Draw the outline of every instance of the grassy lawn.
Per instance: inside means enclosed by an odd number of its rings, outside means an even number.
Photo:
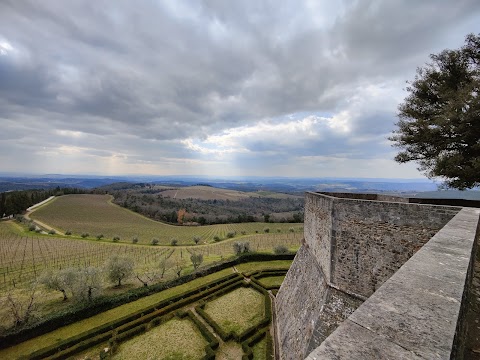
[[[285,277],[286,276],[272,276],[270,277],[264,277],[257,280],[262,284],[262,285],[266,287],[275,286],[280,286],[282,283]]]
[[[254,345],[253,349],[253,360],[267,360],[266,353],[266,347],[267,345],[266,338],[265,338],[261,340],[261,341]],[[270,360],[272,359],[267,359]]]
[[[122,305],[92,317],[58,329],[51,332],[6,349],[0,350],[0,359],[16,359],[22,356],[27,356],[32,352],[86,331],[97,326],[104,324],[142,309],[168,298],[191,290],[211,281],[218,279],[232,273],[232,269],[229,268],[191,281],[185,284],[151,295],[130,303]]]
[[[264,296],[255,289],[241,287],[237,289],[209,302],[205,306],[205,312],[212,317],[213,320],[218,323],[223,330],[228,333],[232,331],[236,334],[239,334],[262,320],[264,316]]]
[[[275,261],[253,262],[245,263],[237,265],[236,267],[239,272],[248,273],[256,271],[265,270],[270,269],[268,270],[279,269],[287,269],[291,266],[292,260],[273,260]]]
[[[230,341],[226,343],[222,343],[218,349],[217,350],[215,359],[218,360],[234,360],[241,359],[243,354],[243,351],[241,345],[235,342]]]
[[[112,358],[115,360],[155,359],[176,360],[194,360],[201,359],[205,354],[205,347],[208,343],[199,332],[193,323],[188,319],[181,320],[174,318],[159,326],[154,328],[142,335],[138,336],[121,344],[118,351]]]
[[[285,241],[291,238],[292,245],[303,234],[303,224],[282,223],[274,224],[258,223],[224,224],[205,226],[176,226],[154,221],[136,213],[112,203],[110,195],[66,195],[57,198],[38,208],[31,213],[31,218],[64,231],[69,230],[76,236],[86,232],[93,238],[98,235],[103,234],[105,240],[111,240],[115,236],[119,236],[121,242],[131,242],[133,237],[137,237],[139,243],[148,244],[156,237],[161,245],[170,245],[172,238],[178,239],[178,245],[194,245],[193,236],[200,236],[202,244],[214,242],[213,238],[217,236],[221,239],[225,239],[228,232],[236,232],[239,238],[242,231],[247,235],[263,234],[266,227],[283,236]],[[293,233],[289,232],[290,227],[294,229]]]

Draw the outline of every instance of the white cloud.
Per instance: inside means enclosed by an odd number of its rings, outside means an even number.
[[[394,127],[397,104],[404,98],[404,82],[413,78],[416,68],[428,60],[428,55],[448,47],[460,47],[467,32],[479,32],[480,4],[477,0],[411,2],[407,1],[294,1],[188,2],[89,2],[73,0],[68,2],[54,0],[40,3],[26,2],[0,2],[0,155],[3,171],[23,171],[25,167],[37,172],[131,173],[241,175],[362,176],[369,173],[384,176],[422,176],[413,167],[396,165],[392,159],[394,154],[386,138]]]

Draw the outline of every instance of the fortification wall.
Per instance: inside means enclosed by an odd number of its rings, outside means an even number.
[[[313,335],[316,318],[312,314],[320,314],[326,298],[328,286],[325,281],[325,277],[315,258],[305,245],[300,248],[290,269],[282,285],[283,288],[289,290],[279,292],[275,300],[277,324],[277,339],[280,347],[279,351],[282,359],[296,360],[305,358],[308,354],[307,350],[310,339]]]
[[[354,199],[335,199],[332,214],[331,256],[330,282],[342,289],[358,294],[366,298],[374,292],[458,212],[459,208],[379,201],[369,201]]]
[[[462,310],[472,271],[473,257],[480,233],[478,226],[480,209],[464,208],[421,249],[414,255],[344,322],[318,347],[309,354],[307,360],[337,359],[462,359],[462,342],[460,338],[464,333],[462,317],[466,315]]]
[[[309,247],[310,252],[313,254],[322,270],[326,281],[330,281],[331,275],[331,256],[332,216],[333,208],[335,198],[327,196],[313,196],[307,193],[305,200],[304,231],[304,241]]]
[[[351,306],[351,312],[362,302],[357,299],[366,299],[384,284],[393,274],[458,212],[460,208],[419,204],[410,204],[406,202],[393,202],[391,197],[376,197],[369,194],[363,199],[358,199],[350,194],[338,198],[318,193],[307,193],[305,204],[305,240],[278,294],[276,304],[280,352],[282,359],[295,359],[304,358],[307,351],[311,349],[312,332],[325,334],[325,327],[322,323],[322,315],[328,303],[330,289],[337,289],[347,295],[353,296],[358,302],[347,301]],[[374,197],[377,201],[367,200]],[[334,331],[329,324],[329,331]]]

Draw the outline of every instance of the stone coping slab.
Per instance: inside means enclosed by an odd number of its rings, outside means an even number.
[[[456,328],[459,320],[461,304],[464,293],[479,220],[480,209],[464,208],[433,237],[369,298],[316,349],[311,352],[307,359],[449,359],[452,353]]]

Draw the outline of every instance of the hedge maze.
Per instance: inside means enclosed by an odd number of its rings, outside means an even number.
[[[243,352],[243,359],[273,359],[274,351],[271,333],[272,309],[272,290],[278,289],[279,285],[266,286],[262,285],[261,279],[284,276],[287,270],[266,270],[241,274],[234,273],[203,285],[180,295],[174,296],[137,312],[69,338],[54,345],[43,348],[30,354],[29,359],[64,359],[98,347],[101,359],[114,358],[124,358],[121,354],[126,352],[132,358],[128,350],[129,345],[136,342],[126,341],[135,337],[139,343],[158,327],[163,326],[173,319],[190,322],[206,344],[201,352],[197,351],[198,359],[215,359],[220,344],[233,341],[241,345]],[[225,310],[232,317],[227,321],[216,315],[214,303],[222,301],[222,306],[231,306]],[[242,294],[248,294],[240,314],[233,300]],[[243,316],[250,305],[253,314],[246,314],[243,327],[235,323],[237,315]],[[174,342],[176,338],[168,338],[169,343]],[[225,325],[230,322],[235,330]],[[154,345],[161,347],[161,340]],[[180,352],[184,345],[177,347]],[[248,303],[250,298],[256,300]],[[140,353],[138,358],[142,358]]]

